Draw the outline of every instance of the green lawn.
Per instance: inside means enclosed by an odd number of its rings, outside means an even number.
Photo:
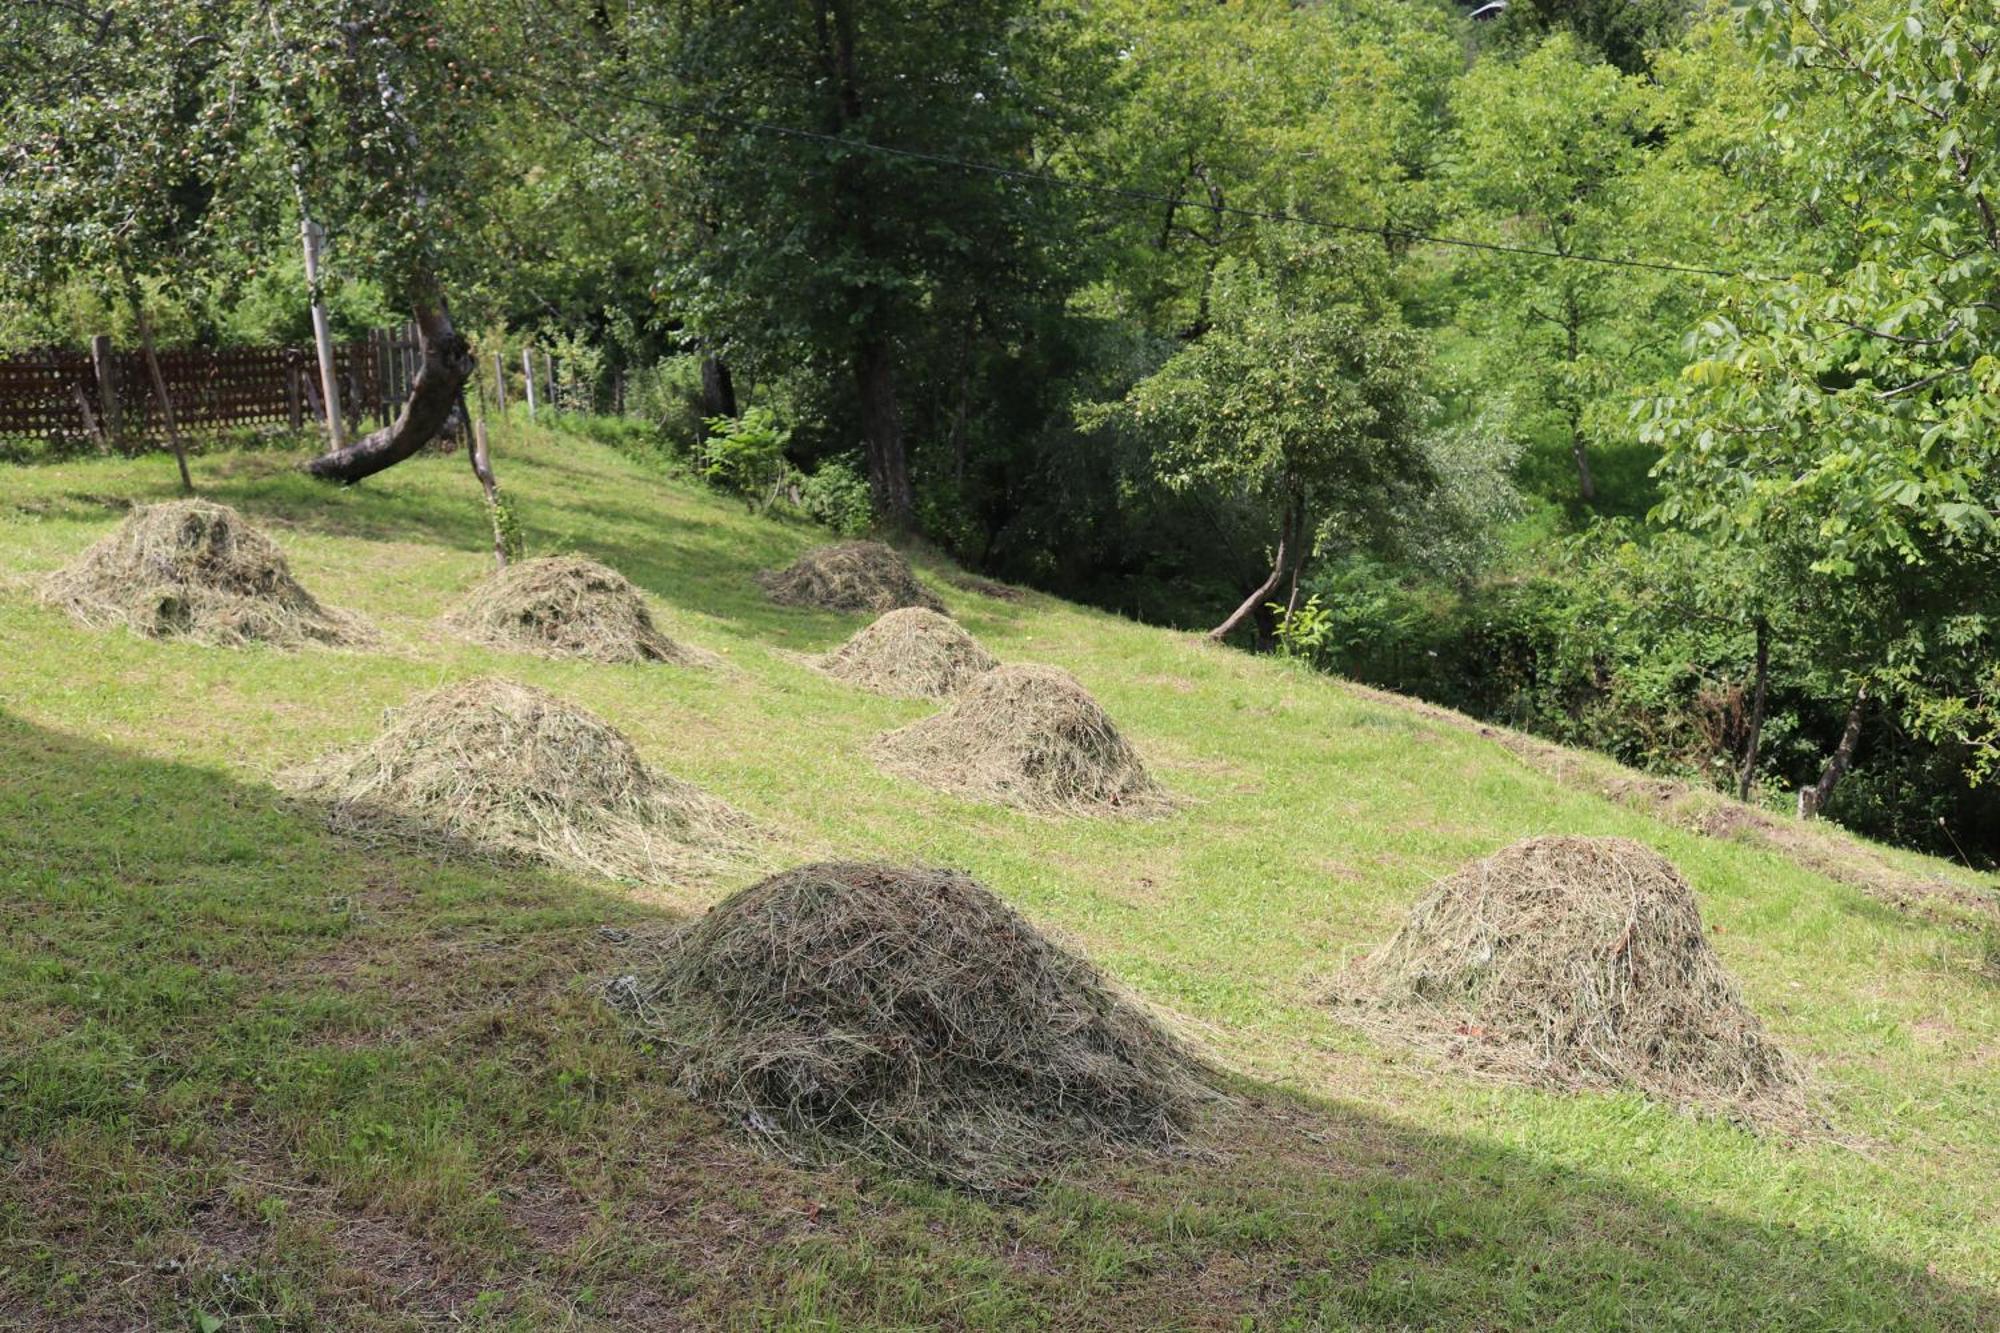
[[[0,1328],[683,1328],[2000,1327],[2000,949],[1976,928],[1908,916],[1761,848],[1699,837],[1547,778],[1490,741],[1291,668],[1036,596],[1014,603],[958,590],[922,565],[963,623],[1003,658],[1061,664],[1091,688],[1188,806],[1156,822],[1049,821],[953,800],[878,773],[865,742],[927,707],[850,691],[795,663],[863,622],[769,605],[750,577],[824,538],[632,465],[596,443],[514,429],[497,452],[535,554],[574,550],[614,564],[657,599],[669,632],[726,656],[717,672],[559,663],[474,648],[440,635],[435,619],[490,563],[484,515],[463,458],[425,457],[344,492],[307,482],[274,453],[197,458],[199,488],[274,531],[306,586],[385,631],[379,652],[226,652],[82,630],[34,601],[33,582],[113,525],[123,504],[171,497],[172,464],[156,457],[0,470]],[[1026,1204],[977,1201],[867,1169],[806,1171],[766,1158],[676,1093],[594,993],[602,979],[645,966],[648,939],[743,881],[665,893],[341,843],[270,786],[278,769],[372,735],[384,709],[445,680],[499,671],[579,700],[625,730],[647,759],[749,811],[775,833],[782,859],[869,856],[960,866],[1086,952],[1230,1074],[1233,1094],[1182,1157],[1085,1163]],[[1720,954],[1779,1037],[1811,1067],[1836,1135],[1796,1144],[1686,1117],[1629,1095],[1561,1095],[1481,1082],[1343,1027],[1314,1001],[1320,978],[1385,934],[1432,879],[1524,835],[1626,834],[1664,851],[1694,882]]]

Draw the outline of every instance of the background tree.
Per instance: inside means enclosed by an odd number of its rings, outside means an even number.
[[[1784,596],[1816,613],[1794,619],[1846,708],[1843,723],[1819,779],[1800,791],[1801,814],[1822,809],[1851,765],[1870,708],[1888,708],[1909,732],[1958,747],[1975,781],[2000,766],[2000,695],[1993,690],[2000,565],[2000,362],[1990,349],[2000,265],[1993,148],[2000,123],[2000,22],[1986,6],[1892,2],[1798,5],[1769,0],[1750,11],[1750,28],[1799,76],[1790,110],[1819,127],[1813,136],[1781,132],[1787,157],[1826,221],[1866,220],[1840,233],[1824,270],[1777,283],[1742,283],[1698,331],[1694,359],[1653,420],[1668,491],[1662,517],[1763,552]]]
[[[1243,623],[1292,575],[1320,544],[1323,533],[1355,546],[1382,532],[1405,489],[1430,480],[1422,441],[1421,340],[1402,326],[1377,277],[1349,251],[1323,244],[1269,252],[1264,262],[1225,260],[1215,274],[1211,327],[1134,388],[1121,409],[1135,428],[1156,440],[1154,461],[1166,486],[1182,489],[1205,484],[1239,492],[1269,515],[1276,529],[1269,573],[1210,634],[1222,639]]]
[[[1612,429],[1597,409],[1619,386],[1643,381],[1628,362],[1635,349],[1649,349],[1656,366],[1670,356],[1678,331],[1654,307],[1681,279],[1581,261],[1575,256],[1629,256],[1634,250],[1636,215],[1622,198],[1658,120],[1648,87],[1595,60],[1590,50],[1567,33],[1550,37],[1515,61],[1484,61],[1459,82],[1452,108],[1457,127],[1450,163],[1451,179],[1471,212],[1467,220],[1498,241],[1551,252],[1550,258],[1501,253],[1468,260],[1460,273],[1486,297],[1469,308],[1480,346],[1481,373],[1489,384],[1510,386],[1523,432],[1560,439],[1576,475],[1576,494],[1587,503],[1599,497],[1592,464],[1594,446]]]
[[[698,242],[666,258],[670,289],[679,313],[704,346],[763,374],[804,370],[852,403],[879,520],[893,529],[910,529],[917,513],[905,419],[909,372],[927,348],[958,342],[969,311],[1003,312],[1008,292],[1039,289],[1049,299],[1045,241],[1064,234],[1060,198],[1044,187],[961,169],[936,159],[963,159],[1038,170],[1037,141],[1063,106],[1059,80],[1063,25],[1057,12],[1024,0],[900,3],[879,0],[751,1],[694,5],[627,37],[657,43],[651,99],[681,140],[676,152],[680,208],[697,222]]]
[[[229,113],[214,79],[226,31],[213,7],[187,0],[140,4],[114,0],[97,8],[45,5],[16,7],[0,24],[0,122],[8,126],[0,157],[0,279],[19,290],[43,293],[72,281],[127,301],[135,315],[154,394],[173,448],[183,490],[193,490],[183,447],[159,365],[148,307],[161,285],[193,287],[210,257],[212,186],[230,146],[222,124]]]
[[[302,211],[338,220],[343,259],[375,277],[391,301],[410,310],[419,334],[422,358],[407,399],[389,425],[310,462],[308,471],[323,479],[353,482],[407,459],[435,437],[457,407],[473,368],[469,343],[454,323],[447,291],[477,268],[481,255],[472,243],[494,184],[492,138],[500,118],[502,77],[476,41],[480,34],[501,32],[468,0],[305,0],[284,6],[238,5],[237,89],[254,98],[266,149],[259,165],[294,182]]]

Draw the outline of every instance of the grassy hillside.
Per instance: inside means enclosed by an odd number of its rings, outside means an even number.
[[[785,655],[835,644],[862,621],[771,606],[750,576],[823,539],[650,474],[582,439],[512,436],[498,459],[536,553],[576,550],[615,565],[656,598],[670,632],[727,658],[719,672],[559,663],[478,649],[439,635],[435,617],[489,566],[485,520],[463,458],[424,458],[346,492],[312,485],[271,454],[197,459],[200,488],[274,531],[306,586],[385,631],[381,652],[226,652],[84,631],[33,600],[32,582],[112,526],[126,502],[170,498],[172,467],[154,458],[0,472],[0,1272],[0,1328],[320,1328],[988,1327],[2000,1327],[2000,962],[1979,928],[1902,912],[1762,847],[1701,837],[1547,776],[1491,740],[1316,676],[1035,596],[1013,603],[930,582],[1001,658],[1061,664],[1092,689],[1189,807],[1158,822],[1049,821],[958,801],[880,774],[862,753],[867,739],[928,709],[843,688]],[[1232,1074],[1234,1094],[1184,1157],[1084,1165],[1025,1205],[982,1202],[865,1169],[807,1171],[770,1159],[674,1092],[594,993],[602,979],[645,966],[648,938],[744,881],[667,894],[339,842],[269,785],[276,770],[374,734],[382,711],[443,680],[498,671],[578,700],[624,729],[647,759],[726,798],[776,831],[781,863],[835,853],[959,866],[1074,943]],[[1628,1095],[1557,1095],[1479,1081],[1351,1031],[1315,1002],[1317,979],[1385,935],[1432,879],[1524,835],[1626,834],[1665,852],[1695,884],[1718,951],[1780,1039],[1812,1066],[1836,1135],[1797,1144],[1691,1119]]]

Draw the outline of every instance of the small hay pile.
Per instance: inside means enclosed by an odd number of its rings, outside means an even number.
[[[533,687],[483,677],[431,691],[392,713],[383,733],[364,747],[335,754],[284,776],[285,786],[328,804],[334,827],[363,836],[378,832],[516,859],[537,860],[572,870],[652,883],[673,882],[721,868],[745,852],[751,835],[746,817],[693,785],[647,768],[624,736],[590,712]]]
[[[989,891],[961,873],[830,862],[790,870],[742,890],[669,939],[655,969],[612,983],[609,994],[667,1054],[683,1087],[798,1159],[854,1152],[978,1191],[1016,1192],[1064,1159],[1117,1146],[1160,1149],[1179,1138],[1208,1089],[1192,1057],[1138,1009],[1113,995],[1090,963],[1052,943]]]
[[[764,571],[757,578],[773,600],[782,604],[848,612],[883,612],[905,607],[921,607],[942,612],[944,604],[917,580],[907,560],[899,552],[881,543],[864,541],[833,544],[805,553],[783,571]]]
[[[1415,907],[1391,941],[1352,970],[1346,992],[1364,1018],[1409,1041],[1439,1048],[1485,1072],[1519,1081],[1556,1086],[1630,1086],[1666,1102],[1769,1120],[1798,1121],[1803,1111],[1801,1076],[1745,1003],[1708,943],[1692,889],[1666,859],[1640,844],[1619,838],[1541,837],[1515,844],[1451,876]]]
[[[946,615],[919,606],[889,611],[816,663],[820,670],[839,679],[878,693],[907,697],[942,698],[957,694],[975,678],[998,665],[998,661],[969,633]]]
[[[582,557],[562,556],[519,561],[485,578],[446,618],[447,625],[465,637],[498,648],[612,664],[654,662],[687,666],[713,665],[711,655],[681,645],[657,629],[640,590],[616,570]]]
[[[88,548],[75,562],[46,579],[41,598],[94,629],[119,624],[148,637],[185,639],[216,646],[240,646],[254,641],[288,649],[310,643],[339,646],[365,642],[370,634],[356,618],[325,608],[292,577],[285,557],[273,541],[229,507],[201,500],[184,500],[134,508],[117,529]]]
[[[942,712],[877,738],[876,757],[885,769],[938,789],[1034,811],[1068,814],[1159,813],[1171,807],[1172,801],[1149,775],[1140,758],[1089,693],[1066,671],[1039,664],[1010,664],[981,674]]]

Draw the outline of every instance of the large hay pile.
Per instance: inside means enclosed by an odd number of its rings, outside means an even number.
[[[943,711],[878,738],[876,758],[888,770],[943,790],[1035,811],[1072,814],[1160,812],[1172,804],[1100,706],[1072,676],[1056,667],[1034,664],[1002,665],[978,677]]]
[[[134,508],[119,527],[43,583],[42,598],[93,628],[121,624],[138,633],[157,638],[177,637],[218,646],[239,646],[253,641],[288,648],[310,643],[343,645],[366,641],[369,632],[356,618],[325,608],[293,578],[280,548],[230,507],[199,500],[184,500]]]
[[[431,691],[391,714],[388,725],[374,741],[286,774],[286,786],[330,804],[334,827],[363,835],[378,831],[418,841],[443,839],[451,845],[508,857],[538,860],[573,870],[647,882],[672,882],[719,868],[745,852],[750,834],[745,817],[693,785],[647,768],[624,736],[590,712],[533,687],[483,677]]]
[[[1509,847],[1445,880],[1413,909],[1393,939],[1351,972],[1346,996],[1395,1035],[1440,1048],[1488,1073],[1553,1086],[1628,1086],[1679,1105],[1780,1119],[1795,1119],[1802,1108],[1800,1076],[1745,1003],[1708,942],[1692,890],[1668,860],[1640,844],[1619,838],[1539,837]]]
[[[828,675],[879,693],[908,697],[945,698],[957,693],[978,676],[998,666],[997,660],[968,632],[945,615],[919,606],[889,611],[816,663]]]
[[[516,562],[484,579],[469,596],[447,615],[446,623],[465,637],[496,647],[608,663],[658,662],[676,665],[711,665],[712,656],[679,644],[657,629],[640,590],[616,570],[582,557],[558,556]]]
[[[673,937],[648,976],[615,982],[610,993],[665,1051],[685,1088],[797,1157],[852,1151],[979,1190],[1016,1190],[1064,1158],[1114,1145],[1164,1147],[1184,1130],[1205,1087],[1191,1058],[1138,1009],[1112,995],[1090,963],[1049,941],[989,891],[961,873],[832,862],[793,869],[739,892]]]
[[[917,580],[907,560],[894,549],[881,543],[864,541],[833,544],[806,553],[784,570],[762,572],[757,577],[772,599],[782,604],[848,612],[865,611],[878,613],[904,607],[921,607],[943,612],[943,603]]]

